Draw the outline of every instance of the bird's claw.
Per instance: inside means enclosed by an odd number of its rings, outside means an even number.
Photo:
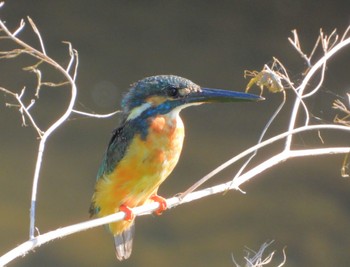
[[[121,211],[125,213],[125,215],[124,220],[127,221],[131,221],[133,220],[135,216],[131,209],[127,206],[128,205],[123,204],[119,207],[119,211]]]
[[[159,203],[159,208],[153,212],[157,215],[161,215],[163,211],[167,209],[167,206],[166,199],[162,197],[155,194],[156,195],[153,195],[149,198],[152,200]]]

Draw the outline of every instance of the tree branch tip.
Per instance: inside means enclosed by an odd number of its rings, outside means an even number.
[[[38,29],[33,20],[32,20],[30,16],[27,16],[27,19],[31,25],[31,26],[35,32],[38,32]]]
[[[246,262],[244,266],[247,267],[262,267],[270,263],[271,263],[276,251],[274,251],[270,252],[267,256],[264,256],[266,249],[275,241],[273,240],[269,242],[264,242],[260,247],[258,251],[255,251],[247,247],[245,248],[246,256],[243,257]],[[286,260],[285,247],[283,250],[283,261],[277,267],[281,267],[285,264]],[[236,267],[241,267],[236,261],[234,258],[233,253],[231,253],[231,258]]]
[[[349,25],[344,32],[343,37],[342,35],[341,41],[344,41],[347,37],[348,34],[350,30],[350,25]]]
[[[73,51],[73,47],[71,42],[67,41],[62,41],[62,43],[68,45],[68,48],[70,52]],[[72,53],[69,54],[72,55]]]
[[[20,24],[16,30],[12,33],[12,37],[16,37],[18,33],[20,33],[22,31],[26,24],[24,20],[25,19],[21,19]]]
[[[246,191],[242,190],[239,186],[235,186],[237,187],[234,187],[234,189],[245,195],[246,193],[247,195]]]
[[[13,107],[20,108],[21,106],[17,104],[5,103],[5,106],[9,108]]]
[[[115,111],[111,113],[104,114],[100,114],[85,112],[74,109],[72,109],[72,112],[77,114],[89,117],[100,118],[106,118],[114,116],[116,114],[122,112],[119,110]]]
[[[237,185],[235,184],[235,180],[236,176],[230,183],[227,187],[227,188],[224,192],[225,195],[228,191],[233,190],[235,190],[245,195],[247,194],[247,192],[243,190]]]

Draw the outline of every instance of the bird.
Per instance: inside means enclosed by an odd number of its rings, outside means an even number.
[[[97,173],[97,178],[89,212],[92,217],[103,217],[121,211],[125,212],[124,220],[110,223],[107,227],[114,237],[116,259],[124,260],[130,257],[135,229],[135,218],[130,209],[152,201],[159,202],[159,208],[154,212],[159,215],[167,208],[165,199],[157,195],[158,187],[170,174],[177,164],[182,150],[185,133],[183,122],[179,115],[181,110],[188,107],[205,103],[220,102],[255,101],[264,99],[254,94],[217,89],[204,88],[187,79],[173,75],[158,75],[144,78],[133,84],[121,101],[122,114],[120,124],[113,132],[100,166]]]

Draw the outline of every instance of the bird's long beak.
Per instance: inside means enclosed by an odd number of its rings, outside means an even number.
[[[199,103],[222,102],[230,102],[251,101],[257,101],[264,100],[264,98],[260,96],[257,95],[240,92],[224,90],[220,89],[202,88],[201,87],[201,91],[193,92],[187,96],[186,101],[188,103]]]

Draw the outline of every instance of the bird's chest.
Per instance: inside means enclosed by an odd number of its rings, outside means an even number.
[[[138,155],[134,155],[138,158],[138,166],[142,179],[146,183],[151,183],[159,185],[172,171],[177,163],[182,149],[184,134],[184,129],[183,124],[180,118],[170,118],[166,116],[158,116],[150,121],[147,137],[145,139],[139,138],[135,144],[134,149],[138,151]]]
[[[143,144],[145,150],[147,154],[145,160],[151,163],[159,163],[162,165],[172,165],[173,160],[177,162],[180,155],[182,148],[184,137],[184,127],[182,121],[180,117],[174,118],[170,118],[166,116],[159,116],[151,120],[148,135]]]
[[[124,158],[119,163],[114,172],[109,175],[109,180],[113,185],[114,191],[113,195],[124,196],[122,201],[131,206],[142,204],[153,193],[172,171],[178,162],[182,148],[184,136],[184,128],[180,117],[172,118],[165,115],[158,116],[149,121],[148,135],[143,139],[140,134],[136,134],[128,149]]]

